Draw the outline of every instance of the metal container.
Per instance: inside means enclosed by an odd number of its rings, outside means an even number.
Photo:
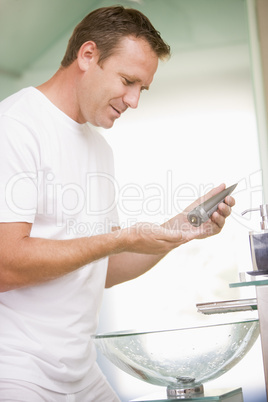
[[[268,204],[264,204],[259,206],[259,208],[248,209],[243,212],[242,215],[252,211],[259,211],[261,218],[260,226],[262,230],[258,232],[256,231],[249,232],[249,237],[251,254],[253,267],[253,271],[247,273],[254,276],[259,275],[268,275]]]
[[[268,230],[263,230],[259,232],[253,231],[249,233],[250,248],[251,252],[252,262],[253,268],[253,272],[250,272],[251,275],[268,275]]]

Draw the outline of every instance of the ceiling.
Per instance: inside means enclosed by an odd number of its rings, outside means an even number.
[[[119,4],[139,9],[147,15],[166,41],[170,44],[173,52],[184,51],[198,47],[217,47],[243,43],[247,41],[247,35],[246,22],[241,19],[241,14],[245,14],[245,0],[125,0],[121,1],[99,0],[0,0],[0,75],[19,76],[23,73],[58,41],[63,37],[71,32],[74,27],[87,13],[96,8],[108,5]]]

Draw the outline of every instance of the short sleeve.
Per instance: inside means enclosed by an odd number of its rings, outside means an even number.
[[[34,133],[27,127],[18,121],[8,116],[1,116],[0,119],[0,222],[28,222],[33,223],[37,212],[38,180],[38,168],[40,157],[39,148]]]

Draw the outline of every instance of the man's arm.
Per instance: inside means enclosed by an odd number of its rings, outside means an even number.
[[[231,196],[226,197],[225,202],[220,204],[217,211],[212,215],[211,219],[197,228],[191,225],[190,224],[187,219],[187,213],[201,203],[224,189],[224,185],[220,185],[212,190],[203,197],[197,200],[192,204],[183,212],[162,225],[165,229],[175,230],[180,229],[180,233],[183,235],[184,243],[194,239],[200,239],[215,235],[219,233],[225,224],[225,219],[231,214],[231,207],[235,205],[235,200]],[[109,262],[106,283],[106,287],[110,287],[123,282],[136,278],[149,270],[161,260],[167,253],[155,255],[147,255],[128,253],[122,253],[117,255],[113,255],[109,258]]]
[[[219,233],[224,224],[226,218],[230,213],[230,208],[234,203],[233,197],[227,197],[226,204],[221,203],[218,211],[214,213],[211,219],[199,228],[195,228],[188,223],[186,216],[186,211],[202,202],[204,198],[200,199],[190,206],[185,211],[161,226],[148,223],[139,223],[125,229],[119,229],[107,234],[68,240],[54,240],[30,237],[31,223],[0,223],[0,292],[4,292],[12,289],[39,284],[62,276],[103,257],[110,256],[109,261],[106,285],[108,287],[134,278],[146,272],[168,253],[173,249],[190,240],[209,236]],[[222,190],[221,186],[207,194],[205,198],[207,198]]]
[[[172,249],[177,247],[185,241],[182,234],[178,231],[169,230],[149,224],[138,224],[128,229],[118,230],[111,233],[89,237],[66,240],[53,240],[30,237],[31,227],[31,223],[0,223],[0,291],[3,292],[21,287],[34,285],[58,278],[83,266],[104,257],[125,252],[157,254],[165,254]]]

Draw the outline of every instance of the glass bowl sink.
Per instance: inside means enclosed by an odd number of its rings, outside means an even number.
[[[95,344],[105,356],[119,368],[137,378],[151,384],[169,387],[167,389],[194,388],[225,373],[241,360],[250,349],[259,335],[259,324],[257,318],[236,322],[216,324],[178,329],[144,332],[133,332],[129,331],[95,335],[93,337]]]

